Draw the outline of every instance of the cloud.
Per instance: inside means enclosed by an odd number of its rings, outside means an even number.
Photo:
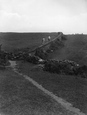
[[[64,8],[72,15],[77,15],[85,12],[86,14],[87,10],[87,1],[85,0],[54,0],[56,4],[60,4],[60,5],[64,7],[62,8]]]
[[[62,31],[66,33],[72,33],[77,31],[78,32],[87,32],[86,29],[87,21],[86,23],[87,17],[86,10],[87,12],[87,10],[85,6],[85,0],[74,0],[76,1],[70,0],[0,0],[0,31]]]
[[[0,21],[0,28],[1,30],[8,29],[11,27],[15,27],[15,23],[17,26],[19,19],[20,21],[20,15],[19,15],[16,13],[9,13],[5,11],[0,11],[0,18],[1,16]]]
[[[87,25],[87,20],[86,22],[87,18],[87,13],[82,14],[76,15],[72,17],[68,17],[66,21],[63,26],[65,26],[63,27],[67,29],[65,30],[64,28],[64,32],[67,33],[87,33],[87,29],[86,31]]]

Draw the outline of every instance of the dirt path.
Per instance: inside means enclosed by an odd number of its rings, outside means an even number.
[[[65,109],[71,112],[75,115],[85,115],[85,114],[81,112],[78,108],[73,107],[72,104],[71,104],[67,102],[61,98],[55,95],[51,92],[46,89],[41,85],[39,84],[34,80],[28,76],[18,72],[15,66],[16,66],[16,62],[14,61],[10,61],[11,65],[12,69],[13,67],[14,72],[15,72],[20,75],[21,75],[35,86],[46,94],[53,98],[56,102],[60,103]]]

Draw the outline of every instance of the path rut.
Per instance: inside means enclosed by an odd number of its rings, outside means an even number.
[[[74,115],[86,115],[86,114],[80,111],[80,109],[73,107],[74,106],[70,103],[59,97],[55,95],[51,92],[46,89],[41,85],[34,80],[28,76],[18,72],[15,66],[16,66],[16,62],[14,61],[9,61],[11,65],[9,65],[13,68],[14,72],[15,72],[20,75],[22,76],[30,82],[35,86],[46,94],[53,98],[56,102],[60,103],[65,109],[70,111],[73,112]]]

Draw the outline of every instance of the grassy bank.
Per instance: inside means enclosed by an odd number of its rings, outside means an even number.
[[[5,72],[0,71],[0,114],[9,115],[61,115],[59,114],[63,115],[65,114],[69,115],[73,115],[68,111],[67,111],[62,107],[61,106],[61,105],[57,103],[47,95],[42,92],[42,91],[38,89],[34,86],[27,80],[24,80],[26,79],[22,77],[24,76],[19,76],[19,75],[15,73],[9,68],[9,69],[3,71]]]
[[[60,75],[56,74],[43,71],[40,67],[29,63],[20,63],[19,71],[30,76],[32,78],[44,87],[58,96],[61,97],[67,101],[71,103],[76,107],[80,109],[84,112],[86,112],[87,108],[87,96],[86,98],[87,92],[87,80],[81,79],[83,78],[79,78],[76,76],[64,75]],[[83,86],[84,83],[84,88]]]
[[[65,42],[64,47],[50,54],[49,53],[49,58],[54,59],[60,60],[67,59],[74,61],[75,61],[80,64],[82,65],[85,64],[87,65],[86,60],[87,62],[87,35],[83,35],[77,34],[79,35],[66,35],[67,40]]]
[[[21,49],[19,48],[24,48],[29,47],[31,49],[38,46],[42,44],[42,38],[45,37],[43,38],[48,38],[48,36],[52,36],[50,37],[52,38],[58,34],[56,33],[0,33],[0,45],[2,42],[2,47],[4,50],[11,51],[18,48]]]

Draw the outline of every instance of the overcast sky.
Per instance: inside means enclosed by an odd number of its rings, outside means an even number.
[[[13,32],[34,32],[51,31],[57,31],[55,32],[61,31],[64,33],[86,33],[87,35],[87,0],[0,0],[0,31]]]

